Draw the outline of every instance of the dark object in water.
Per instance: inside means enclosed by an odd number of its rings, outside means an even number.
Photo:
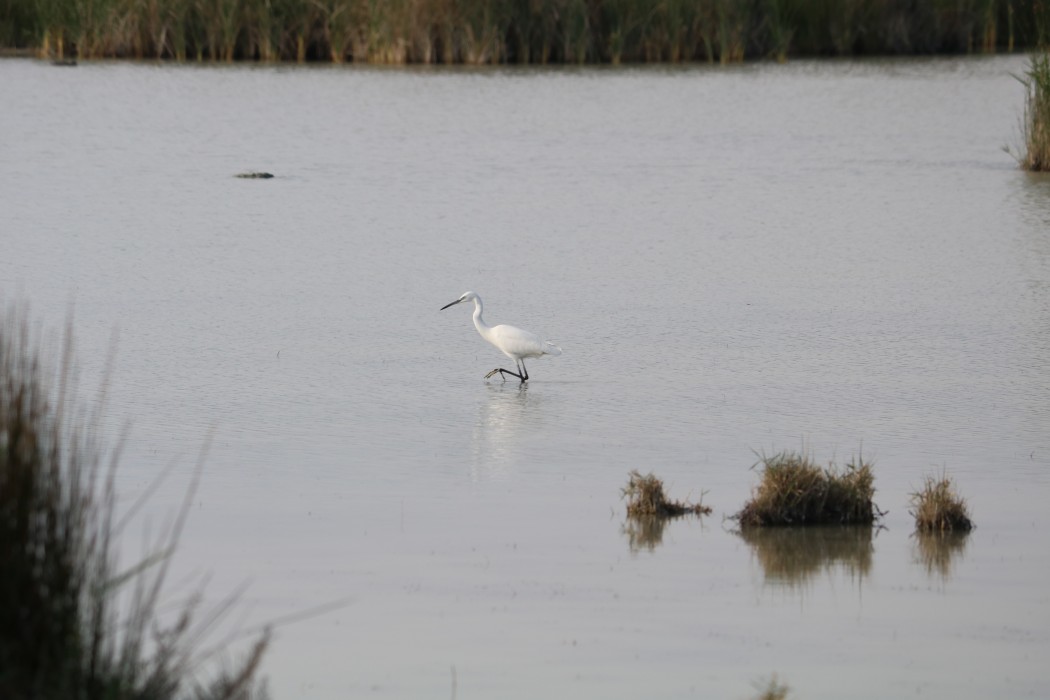
[[[53,66],[68,67],[77,66],[77,60],[74,58],[66,58],[62,59],[56,59],[51,62]]]
[[[266,172],[248,172],[235,175],[236,178],[250,179],[269,179],[274,177],[274,175],[270,173]]]

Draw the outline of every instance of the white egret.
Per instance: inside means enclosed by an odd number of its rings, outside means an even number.
[[[516,327],[502,324],[490,327],[482,318],[483,306],[481,298],[474,291],[467,291],[460,298],[440,308],[444,310],[454,305],[470,301],[474,302],[473,322],[480,335],[508,357],[515,360],[518,372],[497,367],[485,375],[486,380],[498,372],[505,379],[507,374],[517,377],[524,383],[529,377],[524,361],[525,358],[537,358],[547,355],[556,356],[561,354],[562,350],[549,341],[544,341],[532,333]]]

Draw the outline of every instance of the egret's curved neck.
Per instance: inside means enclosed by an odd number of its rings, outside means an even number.
[[[473,321],[476,328],[483,338],[488,339],[492,328],[486,323],[482,317],[483,309],[483,305],[481,299],[476,296],[473,300],[475,305],[475,309],[473,313]]]

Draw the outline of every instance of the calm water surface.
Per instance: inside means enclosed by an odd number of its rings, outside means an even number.
[[[349,598],[347,606],[280,629],[265,664],[275,698],[530,698],[745,697],[774,672],[801,698],[1050,697],[1050,554],[1046,505],[1050,498],[1050,180],[1020,172],[1000,147],[1018,142],[1023,57],[993,59],[810,63],[674,70],[448,71],[90,64],[71,69],[23,60],[0,61],[0,296],[28,301],[34,319],[53,332],[73,310],[84,392],[92,396],[114,342],[108,432],[130,423],[119,486],[130,502],[170,463],[176,468],[141,519],[155,531],[171,516],[210,430],[215,432],[173,583],[210,571],[212,598],[249,581],[237,626],[246,629],[329,601]],[[756,483],[755,452],[802,448],[842,463],[860,450],[874,461],[885,530],[740,534],[728,521]],[[504,359],[476,335],[465,307],[437,310],[470,288],[485,298],[487,321],[517,323],[561,344],[565,355],[531,363],[527,388],[481,378]],[[912,537],[907,495],[943,469],[957,482],[979,526],[971,536],[938,545]],[[626,522],[619,492],[633,468],[657,472],[675,497],[704,497],[716,515],[646,528]],[[234,179],[246,169],[274,172],[272,181]],[[141,553],[142,537],[132,531],[126,559]]]

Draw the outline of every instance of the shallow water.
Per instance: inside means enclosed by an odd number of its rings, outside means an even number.
[[[141,519],[156,532],[177,504],[208,434],[214,433],[173,581],[210,571],[213,598],[249,580],[238,624],[245,629],[338,599],[347,605],[279,629],[265,665],[274,697],[744,697],[773,672],[801,698],[1050,696],[1050,603],[1044,508],[1050,489],[1050,179],[1021,173],[1000,146],[1018,142],[1023,57],[979,59],[793,63],[716,69],[436,70],[82,64],[73,70],[25,60],[0,61],[0,296],[28,300],[34,320],[58,330],[72,307],[84,393],[91,397],[115,344],[107,428],[114,440],[127,422],[120,490],[130,502],[170,463],[176,467]],[[757,480],[755,452],[805,448],[825,461],[873,458],[886,529],[738,535],[730,520]],[[487,321],[517,323],[561,344],[563,356],[530,362],[528,387],[481,379],[504,359],[478,337],[463,306],[437,311],[469,288],[483,295]],[[971,536],[939,544],[912,537],[907,495],[942,470],[956,481],[979,527]],[[626,521],[619,492],[634,467],[662,477],[674,498],[703,497],[716,514],[643,531]],[[248,169],[271,171],[273,180],[234,179]],[[126,542],[129,558],[142,551],[138,534]]]

